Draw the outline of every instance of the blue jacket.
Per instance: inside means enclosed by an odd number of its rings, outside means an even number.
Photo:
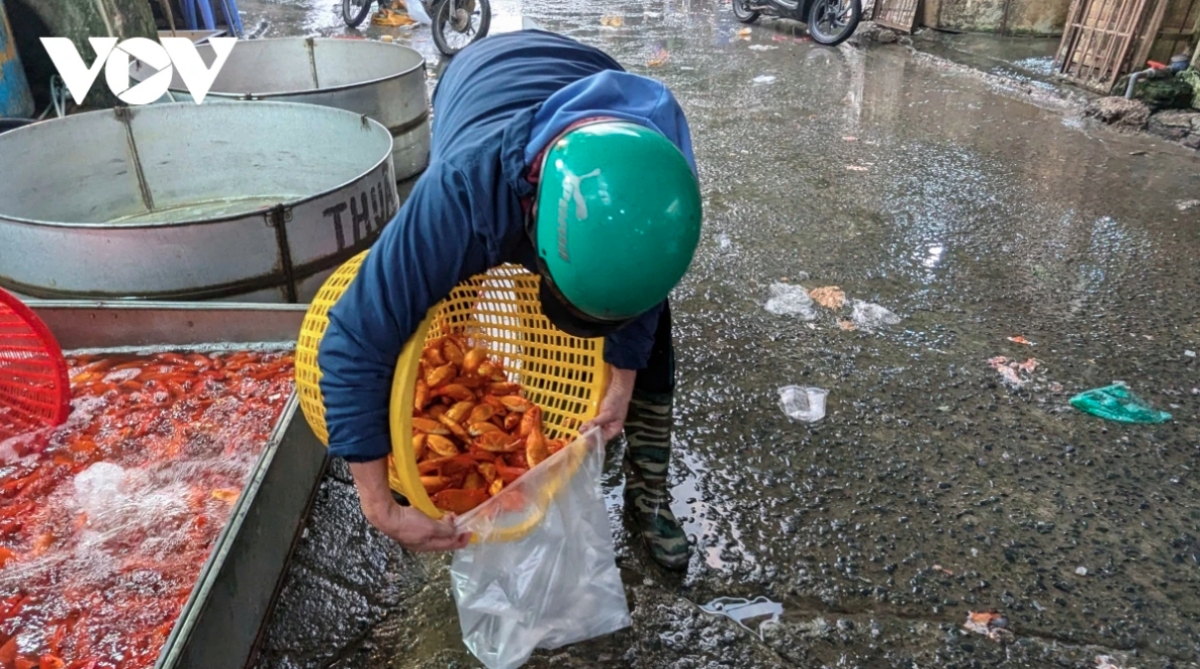
[[[329,314],[330,321],[318,354],[331,454],[358,462],[382,458],[391,451],[388,417],[389,397],[397,356],[430,307],[442,300],[461,281],[505,262],[516,262],[536,272],[534,249],[525,232],[521,199],[534,195],[534,186],[527,181],[528,167],[541,149],[574,121],[603,115],[639,123],[661,132],[683,152],[695,170],[688,128],[681,109],[664,84],[626,72],[609,55],[570,39],[541,31],[523,31],[488,37],[462,51],[445,70],[433,96],[432,150],[429,166],[398,213],[375,242],[357,276]],[[646,366],[661,305],[605,339],[605,360],[619,368],[640,369]]]

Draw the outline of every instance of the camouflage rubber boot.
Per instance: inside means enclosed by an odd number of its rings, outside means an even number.
[[[672,413],[672,395],[634,394],[625,425],[625,432],[628,444],[626,451],[627,471],[625,493],[626,509],[638,527],[653,558],[666,569],[685,571],[689,560],[689,545],[686,535],[670,508],[667,478],[670,453]]]

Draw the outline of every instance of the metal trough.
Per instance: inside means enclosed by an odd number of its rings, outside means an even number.
[[[393,158],[396,180],[401,181],[414,177],[426,168],[429,159],[430,141],[426,62],[418,51],[404,46],[375,41],[326,38],[277,38],[238,41],[205,99],[275,100],[329,106],[367,115],[387,127],[394,138]],[[193,100],[176,71],[168,96],[175,101]],[[136,60],[131,67],[131,77],[139,81],[156,73]],[[197,48],[206,65],[212,65],[216,55],[209,44]]]
[[[398,195],[391,162],[392,136],[379,122],[339,109],[297,103],[225,101],[200,105],[185,103],[114,109],[71,116],[25,126],[0,135],[0,285],[23,296],[46,299],[233,300],[247,302],[308,302],[335,267],[369,246],[398,210]]]
[[[267,623],[294,547],[299,538],[312,501],[326,465],[326,451],[309,428],[292,393],[269,442],[248,477],[246,485],[156,663],[155,669],[205,669],[247,666],[255,652],[263,626]],[[306,309],[296,305],[273,305],[166,303],[75,303],[30,301],[30,305],[49,326],[64,349],[117,348],[131,346],[191,346],[220,343],[294,342]]]

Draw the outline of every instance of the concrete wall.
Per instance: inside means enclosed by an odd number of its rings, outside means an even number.
[[[1007,23],[1007,34],[1048,36],[1061,34],[1071,0],[924,0],[921,24],[938,29],[961,32],[997,33]],[[1005,21],[1006,4],[1008,16]]]

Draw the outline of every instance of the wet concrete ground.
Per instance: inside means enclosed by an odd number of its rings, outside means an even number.
[[[686,577],[657,570],[619,517],[620,472],[612,472],[612,518],[635,625],[615,635],[535,656],[532,667],[1045,667],[1095,667],[1101,654],[1123,667],[1200,667],[1200,361],[1188,352],[1200,351],[1200,205],[1200,178],[1195,153],[1090,127],[1062,107],[1042,109],[958,70],[940,68],[900,47],[824,49],[800,38],[796,24],[762,24],[744,41],[727,6],[706,1],[638,3],[501,2],[501,16],[528,15],[549,28],[605,48],[634,71],[669,83],[689,114],[707,207],[705,237],[692,271],[673,296],[681,365],[672,478],[677,512],[695,538],[697,550]],[[327,480],[259,661],[259,667],[478,667],[461,644],[443,556],[404,555],[363,524],[343,471]],[[850,297],[885,305],[904,320],[874,332],[842,330],[829,310],[810,323],[764,310],[774,282],[840,286]],[[248,23],[267,35],[343,33],[331,0],[241,0]],[[1066,404],[1073,393],[1121,380],[1175,420],[1160,426],[1122,426],[1076,412]],[[784,603],[783,621],[759,636],[699,611],[698,605],[720,596],[762,596]],[[830,391],[827,417],[816,426],[790,422],[777,405],[778,386],[815,385]],[[1004,612],[1010,633],[998,642],[962,629],[968,610]],[[1005,385],[987,360],[1000,356],[1040,361],[1030,380],[1018,390]],[[436,61],[424,28],[411,41]],[[623,28],[601,28],[605,13],[623,15]],[[1031,348],[1005,340],[1017,334],[1035,343]]]

